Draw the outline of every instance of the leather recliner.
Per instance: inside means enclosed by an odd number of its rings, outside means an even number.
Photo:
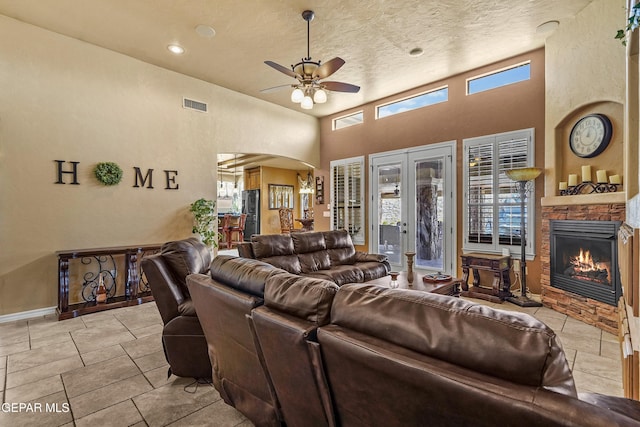
[[[286,273],[268,278],[265,285],[264,305],[254,309],[251,316],[262,351],[267,369],[271,377],[286,425],[290,427],[316,427],[335,426],[331,397],[324,375],[319,345],[316,339],[317,327],[328,324],[333,299],[339,288],[335,283],[326,280],[301,277]]]
[[[279,426],[283,424],[279,406],[268,371],[264,365],[263,355],[255,334],[250,316],[253,309],[262,305],[265,283],[270,276],[284,274],[283,270],[262,262],[223,255],[218,255],[211,264],[210,274],[192,274],[187,277],[187,283],[205,333],[213,369],[212,380],[214,386],[225,402],[239,410],[257,426]]]
[[[211,259],[210,250],[195,237],[182,240],[165,243],[158,254],[143,258],[142,268],[147,278],[158,309],[164,324],[162,335],[162,341],[166,359],[170,366],[169,373],[181,377],[210,378],[212,370],[207,350],[207,343],[186,285],[186,277],[190,274],[208,272]]]

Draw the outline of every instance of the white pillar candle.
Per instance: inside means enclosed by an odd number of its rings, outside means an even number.
[[[592,181],[591,176],[591,166],[589,165],[585,165],[581,167],[582,171],[582,182],[590,182]]]
[[[597,170],[596,174],[597,176],[597,183],[607,183],[607,175],[606,170]]]
[[[609,177],[609,182],[612,184],[621,184],[621,179],[620,175],[613,175]]]
[[[577,174],[569,174],[568,179],[568,185],[571,186],[576,186],[577,184]]]
[[[567,182],[560,182],[559,185],[559,190],[566,190],[568,187]]]

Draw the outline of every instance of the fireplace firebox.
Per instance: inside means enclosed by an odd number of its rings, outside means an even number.
[[[616,306],[621,293],[621,286],[618,272],[617,251],[617,231],[622,221],[556,220],[550,220],[550,267],[551,273],[550,282],[551,286],[611,305]]]

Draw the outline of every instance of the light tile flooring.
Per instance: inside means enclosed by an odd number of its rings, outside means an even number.
[[[0,413],[0,426],[197,426],[248,426],[252,425],[243,415],[223,402],[215,389],[208,385],[192,386],[192,380],[173,376],[167,379],[167,366],[161,346],[162,322],[154,303],[106,311],[58,322],[54,316],[0,324],[0,391],[4,408]],[[521,308],[509,303],[489,304],[499,308],[529,312],[553,328],[561,339],[579,391],[591,391],[622,396],[620,357],[619,347],[615,336],[546,308]],[[32,403],[31,411],[9,412],[6,403]]]

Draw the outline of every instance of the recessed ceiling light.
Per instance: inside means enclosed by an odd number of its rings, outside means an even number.
[[[422,48],[416,47],[409,51],[409,55],[413,57],[418,57],[422,55],[423,55],[424,52]]]
[[[209,38],[210,38],[214,37],[216,33],[214,29],[211,26],[203,25],[202,24],[195,27],[195,29],[196,33],[202,37]]]
[[[539,25],[536,29],[536,33],[541,34],[550,32],[556,29],[559,25],[559,21],[553,20],[552,20]]]
[[[178,55],[184,53],[184,48],[183,48],[180,46],[175,44],[171,44],[167,46],[167,49],[173,53]]]

